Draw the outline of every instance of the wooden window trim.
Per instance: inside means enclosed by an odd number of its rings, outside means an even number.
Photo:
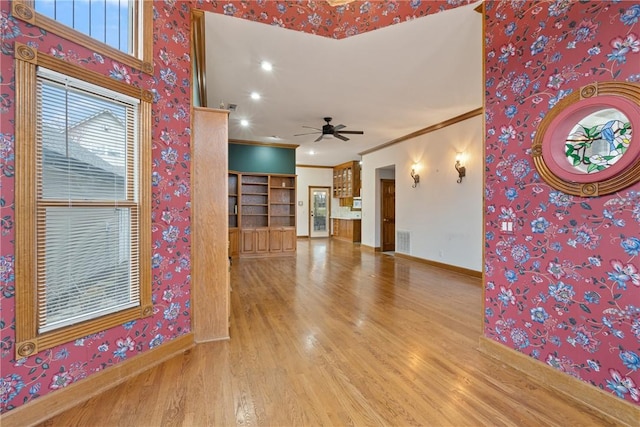
[[[153,63],[153,2],[141,0],[137,3],[141,6],[141,16],[136,16],[138,31],[138,36],[133,40],[137,56],[130,55],[52,19],[36,12],[33,5],[33,0],[13,0],[11,6],[11,12],[14,17],[86,47],[95,52],[148,74],[153,75],[154,70]]]
[[[33,355],[43,350],[153,314],[151,283],[151,111],[153,95],[148,91],[134,87],[41,53],[26,45],[15,43],[16,132],[16,171],[15,175],[16,249],[16,359]],[[138,122],[139,136],[139,227],[140,306],[128,309],[49,332],[39,334],[37,330],[37,271],[36,198],[37,194],[36,167],[36,121],[33,116],[36,109],[37,65],[140,99]]]

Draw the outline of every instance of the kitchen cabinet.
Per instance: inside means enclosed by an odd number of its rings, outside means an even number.
[[[349,218],[332,218],[333,228],[333,238],[346,241],[353,242],[361,242],[361,219]]]
[[[346,199],[350,199],[360,196],[361,178],[361,167],[358,161],[351,161],[335,166],[333,169],[333,196],[337,198]]]

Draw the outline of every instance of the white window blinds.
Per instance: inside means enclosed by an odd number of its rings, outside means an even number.
[[[38,332],[45,332],[139,305],[138,225],[137,164],[137,116],[139,100],[39,67],[37,94],[37,145],[38,167],[37,178]]]

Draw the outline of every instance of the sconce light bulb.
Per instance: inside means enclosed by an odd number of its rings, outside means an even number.
[[[459,160],[456,160],[455,167],[456,171],[458,172],[458,176],[457,183],[461,183],[462,182],[462,178],[466,176],[466,167],[461,165]]]
[[[413,167],[410,175],[414,182],[412,186],[412,188],[415,188],[419,182],[420,180],[420,179],[419,175],[415,173],[415,169]]]

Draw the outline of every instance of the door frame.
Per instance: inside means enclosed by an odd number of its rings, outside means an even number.
[[[327,238],[331,237],[331,206],[332,192],[330,186],[314,185],[308,185],[308,205],[309,207],[307,216],[308,218],[308,236],[311,240],[312,222],[312,193],[313,189],[322,189],[327,191]],[[325,238],[324,237],[317,237],[319,238]]]

